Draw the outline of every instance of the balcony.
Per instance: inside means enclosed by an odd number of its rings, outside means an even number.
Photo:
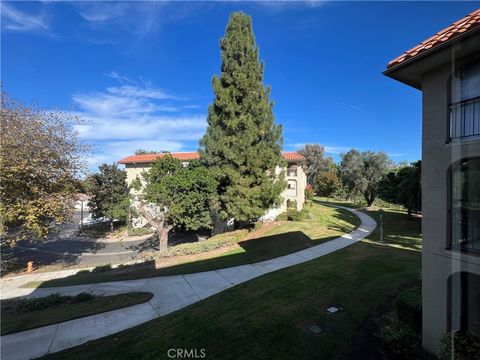
[[[451,140],[456,139],[469,138],[471,137],[480,136],[480,97],[476,97],[471,99],[455,103],[450,106],[450,118],[449,135]]]

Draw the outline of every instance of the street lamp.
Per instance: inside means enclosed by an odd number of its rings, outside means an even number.
[[[379,213],[380,225],[380,241],[383,241],[383,217],[384,211],[383,209],[379,209]]]

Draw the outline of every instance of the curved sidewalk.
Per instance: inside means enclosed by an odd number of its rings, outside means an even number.
[[[39,297],[54,293],[71,295],[86,291],[96,295],[110,295],[135,291],[151,292],[154,296],[149,302],[125,308],[25,331],[1,337],[1,360],[30,359],[63,350],[93,340],[113,334],[175,311],[234,286],[265,274],[317,258],[346,247],[368,236],[376,228],[376,222],[369,216],[357,210],[338,206],[352,212],[360,218],[361,224],[357,229],[336,239],[287,255],[253,264],[243,265],[212,271],[182,275],[166,276],[143,279],[52,288],[38,288],[28,297]]]

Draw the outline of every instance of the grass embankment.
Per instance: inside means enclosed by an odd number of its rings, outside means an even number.
[[[329,207],[314,203],[308,207],[308,217],[303,221],[289,221],[273,226],[268,224],[252,233],[242,230],[221,234],[200,242],[183,244],[171,247],[158,259],[139,265],[127,266],[109,271],[93,273],[89,272],[84,272],[64,278],[47,281],[42,283],[34,282],[27,283],[25,287],[52,287],[134,279],[159,276],[191,273],[212,270],[262,261],[284,255],[310,247],[332,239],[354,230],[360,223],[358,217],[346,210]]]
[[[82,293],[76,296],[63,296],[55,294],[40,298],[3,300],[1,303],[1,336],[13,333],[87,316],[147,302],[151,299],[152,294],[144,292],[133,292],[129,293],[110,296],[94,296],[88,293]]]
[[[149,322],[132,329],[68,350],[48,356],[48,359],[138,359],[168,359],[167,349],[205,349],[206,359],[340,359],[345,357],[350,343],[365,319],[391,295],[397,293],[407,284],[418,281],[421,267],[420,244],[420,221],[407,221],[407,214],[388,210],[384,215],[384,241],[380,242],[377,231],[366,240],[323,257],[260,277],[230,289],[164,317]],[[308,329],[313,325],[319,325],[323,330],[319,335],[311,334]],[[343,311],[333,314],[327,314],[326,309],[331,306],[342,307]],[[377,211],[368,211],[369,215],[377,217]]]

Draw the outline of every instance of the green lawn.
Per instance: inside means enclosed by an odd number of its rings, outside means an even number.
[[[1,336],[9,334],[78,318],[139,304],[150,300],[153,294],[142,292],[132,292],[130,293],[108,296],[104,296],[96,297],[89,294],[83,293],[77,296],[62,296],[55,294],[43,298],[27,299],[21,299],[3,300],[1,303]]]
[[[261,261],[284,255],[310,247],[332,239],[356,229],[360,222],[357,216],[346,210],[329,207],[314,203],[309,209],[309,217],[304,221],[295,222],[289,221],[272,228],[264,233],[259,237],[247,240],[240,240],[248,233],[245,231],[241,232],[241,237],[231,233],[220,235],[198,243],[177,245],[168,250],[172,254],[194,254],[201,249],[216,249],[221,242],[232,245],[226,250],[218,253],[206,252],[198,254],[195,259],[183,260],[166,267],[156,268],[154,261],[148,262],[141,267],[132,266],[130,272],[128,267],[124,267],[120,270],[94,273],[85,272],[64,278],[47,281],[42,283],[36,282],[27,283],[25,287],[53,287],[143,278],[150,277],[191,273],[212,270]]]
[[[321,258],[272,273],[242,284],[164,317],[149,322],[132,329],[68,350],[47,356],[48,359],[168,359],[167,350],[173,348],[206,350],[206,359],[342,359],[348,350],[350,342],[367,316],[389,297],[399,292],[401,288],[419,280],[421,267],[420,238],[420,221],[407,221],[407,214],[398,212],[388,212],[385,216],[385,240],[381,243],[376,232],[366,240]],[[312,335],[307,329],[315,323],[325,330],[319,335]],[[325,312],[331,305],[344,308],[342,312],[330,315]],[[370,216],[377,216],[377,211],[369,211]]]

